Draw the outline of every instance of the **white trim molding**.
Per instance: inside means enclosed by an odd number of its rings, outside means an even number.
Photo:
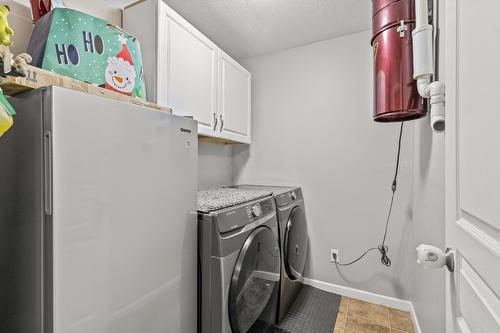
[[[410,312],[414,328],[415,333],[422,333],[421,327],[420,327],[418,319],[413,303],[410,302],[411,307]]]
[[[396,298],[378,294],[344,286],[329,283],[313,279],[305,278],[304,280],[304,284],[329,292],[331,292],[339,295],[353,298],[372,303],[384,305],[390,307],[404,311],[410,312],[414,327],[416,333],[422,333],[415,310],[411,301],[398,299]]]

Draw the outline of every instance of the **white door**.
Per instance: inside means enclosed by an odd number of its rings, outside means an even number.
[[[223,51],[219,49],[219,112],[218,116],[219,125],[216,130],[222,138],[243,143],[250,143],[251,139],[251,76],[249,72]]]
[[[446,0],[446,79],[447,84],[446,147],[446,242],[455,252],[455,271],[447,276],[447,333],[480,332],[489,333],[500,332],[500,85],[498,79],[500,75],[500,44],[497,37],[500,27],[498,16],[500,9],[500,1],[490,0]]]
[[[191,116],[199,122],[199,135],[214,135],[213,128],[216,124],[217,110],[216,100],[217,96],[217,46],[197,30],[183,18],[161,1],[159,1],[159,26],[158,47],[159,51],[158,58],[158,104],[171,106],[174,113],[185,116]]]

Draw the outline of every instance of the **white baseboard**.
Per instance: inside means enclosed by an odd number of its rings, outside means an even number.
[[[420,327],[417,315],[415,310],[413,306],[413,304],[411,304],[411,307],[410,314],[413,322],[415,333],[422,333],[421,327]]]
[[[412,302],[395,298],[361,290],[344,286],[338,285],[316,280],[304,278],[304,283],[322,290],[335,293],[340,295],[354,298],[373,303],[387,306],[409,312],[412,308]]]
[[[415,328],[415,333],[422,333],[418,321],[412,302],[378,294],[344,286],[329,283],[317,280],[305,278],[304,283],[306,284],[322,290],[338,294],[343,296],[350,297],[369,302],[383,305],[405,311],[410,312],[411,317]]]

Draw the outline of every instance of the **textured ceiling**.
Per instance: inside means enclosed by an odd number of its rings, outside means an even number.
[[[334,37],[367,30],[371,28],[371,1],[367,0],[165,0],[165,2],[228,53],[238,59],[262,54],[306,44]],[[128,0],[105,0],[114,5],[121,5]]]

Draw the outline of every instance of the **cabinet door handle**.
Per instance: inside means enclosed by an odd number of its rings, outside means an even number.
[[[213,114],[214,120],[214,126],[213,130],[216,131],[217,126],[218,122],[218,120],[216,116],[216,115],[215,111]]]
[[[224,116],[220,115],[220,120],[221,124],[220,128],[220,132],[222,132],[224,126],[224,122],[223,117]]]

